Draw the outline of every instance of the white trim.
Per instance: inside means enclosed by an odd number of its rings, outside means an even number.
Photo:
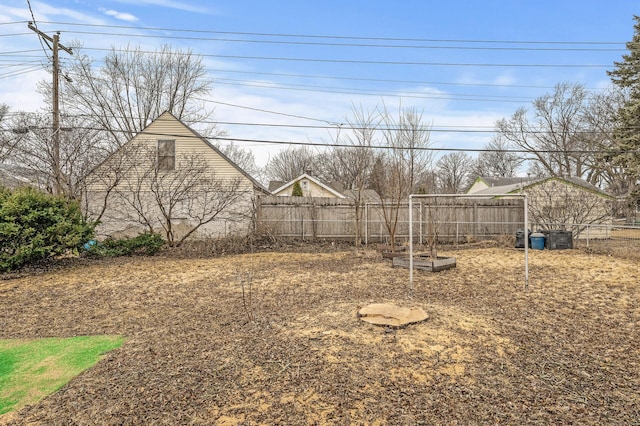
[[[339,192],[320,181],[316,178],[305,173],[298,177],[286,183],[280,187],[272,191],[272,194],[276,195],[276,194],[293,185],[294,183],[303,179],[307,179],[333,194],[338,198],[345,199],[347,197]]]

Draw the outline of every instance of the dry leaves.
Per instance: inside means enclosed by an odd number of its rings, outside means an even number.
[[[522,250],[490,248],[456,251],[458,268],[438,273],[416,273],[415,291],[409,291],[407,269],[394,269],[374,251],[345,251],[322,253],[262,253],[203,259],[137,258],[85,263],[59,270],[0,282],[0,338],[22,338],[92,334],[121,334],[129,338],[125,344],[49,398],[14,415],[0,417],[0,424],[65,424],[430,424],[529,423],[632,424],[640,422],[640,339],[638,335],[640,312],[640,272],[635,261],[582,253],[578,250],[530,253],[530,291],[524,291]],[[423,307],[430,319],[401,329],[386,329],[360,322],[356,314],[364,305],[381,302]]]

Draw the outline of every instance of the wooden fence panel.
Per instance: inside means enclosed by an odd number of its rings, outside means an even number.
[[[434,228],[438,234],[440,239],[452,241],[464,238],[482,238],[493,235],[514,234],[517,229],[523,227],[523,209],[521,200],[507,199],[465,199],[461,198],[454,201],[439,199],[431,204],[426,200],[420,200],[413,205],[414,233],[420,241]],[[308,239],[320,238],[327,239],[349,239],[355,237],[356,221],[355,207],[352,200],[335,198],[262,196],[258,198],[257,219],[257,229],[261,232],[268,232],[278,236]],[[381,204],[377,203],[369,203],[361,207],[360,234],[364,242],[385,241],[389,240]],[[409,233],[409,220],[408,203],[404,203],[399,207],[396,234],[397,238],[407,240]]]

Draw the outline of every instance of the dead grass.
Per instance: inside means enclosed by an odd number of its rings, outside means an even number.
[[[523,290],[523,252],[515,249],[487,248],[450,252],[458,258],[458,268],[436,274],[416,273],[415,291],[408,291],[408,270],[391,268],[376,252],[351,250],[332,253],[259,253],[204,259],[139,258],[104,261],[0,282],[0,337],[9,338],[113,334],[128,336],[128,343],[44,401],[3,420],[10,424],[438,424],[532,423],[629,424],[640,423],[640,340],[638,335],[640,314],[640,272],[635,261],[570,251],[531,251],[530,291]],[[357,309],[375,301],[423,307],[429,315],[428,321],[401,329],[386,329],[358,321]],[[252,280],[252,304],[243,303],[241,280]]]

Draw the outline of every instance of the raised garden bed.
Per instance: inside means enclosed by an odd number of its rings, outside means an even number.
[[[416,254],[413,258],[413,267],[416,269],[433,272],[437,272],[456,267],[456,257],[451,257],[439,256],[433,259],[428,255],[422,254]],[[393,258],[393,266],[408,268],[410,267],[410,258],[406,254],[402,256],[397,256]]]
[[[406,256],[406,252],[407,248],[406,246],[397,246],[393,247],[389,245],[383,244],[378,244],[376,248],[382,255],[383,258],[388,259],[392,259],[399,256]]]

